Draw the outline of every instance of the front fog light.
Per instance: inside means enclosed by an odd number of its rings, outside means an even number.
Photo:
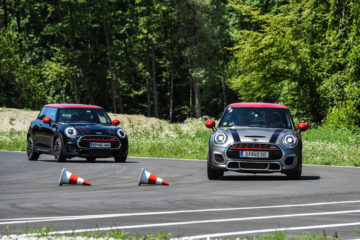
[[[290,148],[292,148],[296,146],[298,141],[296,137],[296,136],[289,134],[290,135],[286,135],[284,136],[282,141],[284,145]]]
[[[215,137],[215,143],[220,144],[221,144],[225,143],[227,139],[227,135],[225,133],[221,132],[222,133],[217,133]]]

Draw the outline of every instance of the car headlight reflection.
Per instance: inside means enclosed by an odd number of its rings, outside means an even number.
[[[292,148],[296,146],[298,141],[297,137],[291,134],[287,134],[289,135],[285,135],[282,140],[283,144],[287,147]]]
[[[77,132],[75,128],[73,127],[67,127],[64,132],[65,132],[65,135],[70,138],[73,138],[77,136]]]
[[[122,139],[124,139],[126,136],[126,134],[124,130],[120,128],[120,129],[117,130],[117,135]]]
[[[221,133],[217,133],[215,136],[215,139],[214,140],[216,144],[224,144],[227,140],[228,137],[226,133],[222,132],[219,132]]]

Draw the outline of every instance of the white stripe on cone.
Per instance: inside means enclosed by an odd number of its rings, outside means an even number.
[[[142,169],[139,178],[139,180],[138,185],[140,186],[142,184],[149,184],[166,185],[170,185],[169,183],[161,178],[154,175],[147,171],[143,168]]]
[[[59,182],[59,186],[61,186],[63,184],[74,184],[87,185],[91,185],[90,182],[87,181],[82,178],[77,176],[66,170],[66,168],[63,168],[63,169],[60,176]]]

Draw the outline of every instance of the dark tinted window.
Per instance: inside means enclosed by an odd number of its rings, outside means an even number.
[[[109,124],[111,123],[110,119],[103,109],[87,108],[60,108],[59,111],[59,122],[68,122],[89,123],[98,123]]]
[[[41,119],[45,117],[46,115],[46,113],[48,109],[47,107],[44,107],[38,116],[38,119]]]
[[[230,127],[234,126],[251,127],[276,128],[285,128],[292,129],[291,119],[286,109],[274,108],[252,108],[228,107],[224,115],[219,124],[220,127]]]
[[[56,121],[56,118],[57,108],[48,108],[47,112],[46,113],[46,117],[49,117],[52,121]]]

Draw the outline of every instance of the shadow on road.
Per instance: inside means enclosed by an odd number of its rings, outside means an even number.
[[[132,161],[120,162],[116,162],[113,160],[96,160],[93,162],[88,162],[88,161],[84,159],[84,160],[77,159],[73,160],[70,159],[65,161],[66,162],[56,162],[55,160],[47,159],[42,160],[42,159],[37,160],[40,162],[45,162],[62,163],[84,163],[88,164],[97,163],[110,163],[117,164],[138,163],[140,162]]]
[[[258,175],[233,175],[229,176],[223,176],[221,179],[221,181],[256,181],[279,180],[300,181],[315,180],[319,180],[320,178],[320,176],[303,176],[298,180],[292,180],[290,179],[286,176],[274,176],[268,175],[270,176]]]

